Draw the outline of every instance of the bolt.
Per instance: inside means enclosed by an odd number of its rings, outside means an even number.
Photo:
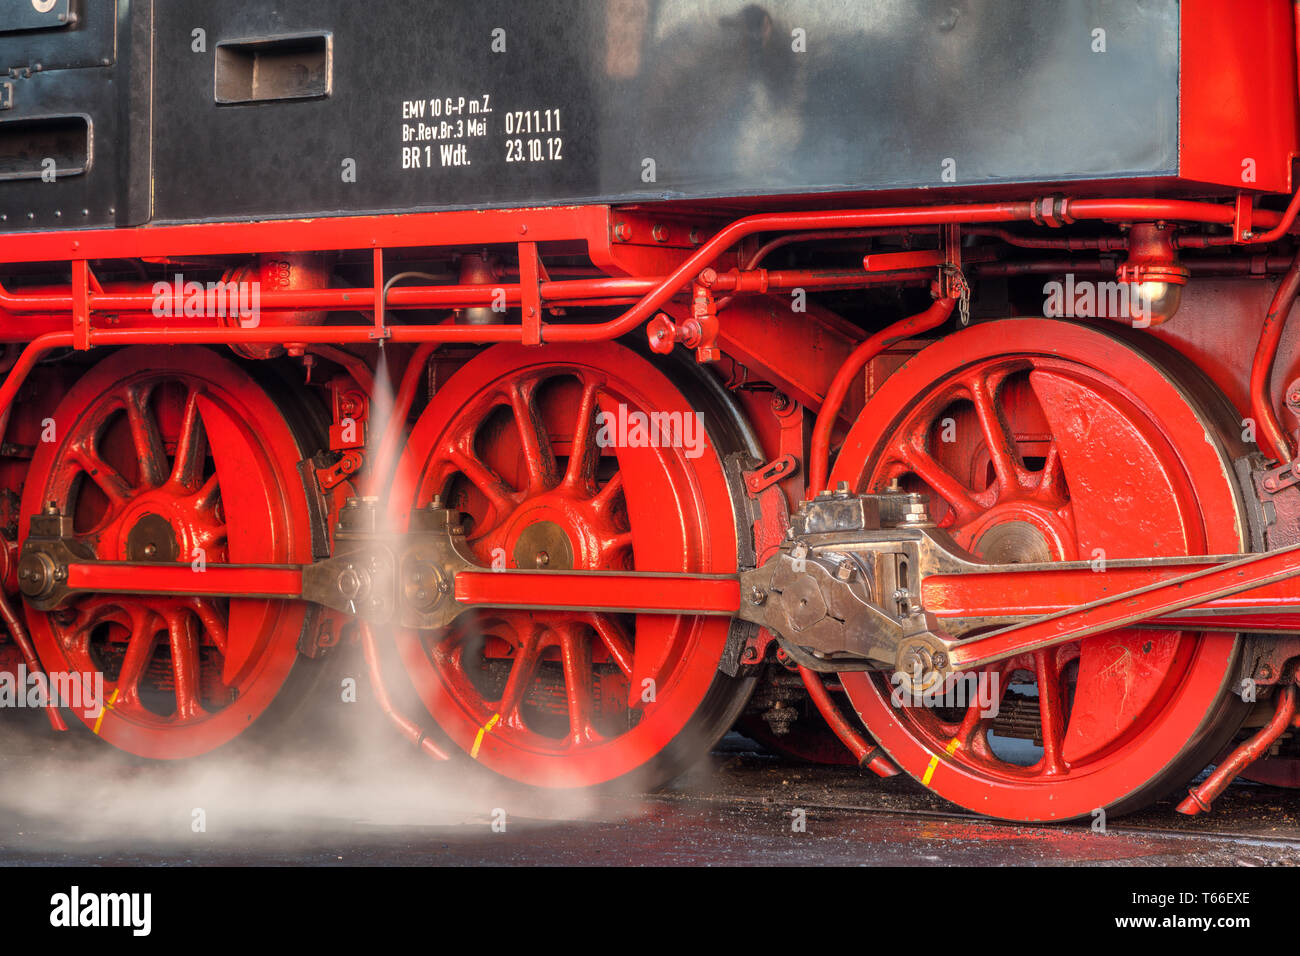
[[[1287,400],[1290,405],[1294,407],[1300,407],[1300,389],[1289,393]]]
[[[1275,491],[1278,486],[1277,480],[1272,477],[1268,477],[1263,482],[1264,488],[1269,491]]]
[[[701,285],[710,286],[717,281],[718,274],[714,268],[705,268],[699,275],[698,280]]]
[[[933,667],[940,669],[946,667],[948,661],[946,653],[942,651],[935,651],[932,655],[931,659]]]
[[[441,581],[438,585],[438,589],[440,593],[446,594],[451,590],[450,585],[447,581]]]
[[[848,582],[853,579],[855,570],[854,566],[850,560],[846,559],[839,564],[837,571],[837,578],[842,581]]]
[[[620,222],[615,225],[614,230],[614,236],[616,240],[625,242],[631,240],[632,231],[630,225],[624,222]]]
[[[906,601],[910,596],[908,590],[903,588],[897,588],[893,593],[893,599],[896,601]]]
[[[789,406],[789,398],[783,393],[778,391],[773,394],[771,401],[771,406],[773,410],[778,412],[783,411]]]
[[[758,586],[751,587],[749,598],[750,602],[755,605],[761,605],[765,602],[766,596],[766,592]]]
[[[45,511],[46,515],[56,515],[59,513],[57,504],[53,501],[49,501],[46,506]]]
[[[652,236],[656,242],[666,242],[668,238],[668,233],[666,227],[660,224],[655,224],[652,229]]]
[[[156,555],[157,549],[154,544],[148,544],[144,549],[144,553],[146,557],[152,557]]]
[[[535,556],[535,566],[538,568],[543,568],[549,565],[549,554],[544,550],[540,550]]]
[[[757,649],[753,647],[747,647],[743,654],[743,659],[747,661],[753,661],[757,659],[758,655]]]
[[[1257,679],[1264,681],[1270,680],[1274,675],[1272,667],[1266,663],[1260,665],[1257,669],[1256,673]]]

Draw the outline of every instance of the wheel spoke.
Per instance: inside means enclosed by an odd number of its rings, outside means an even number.
[[[176,720],[187,721],[203,715],[204,711],[200,702],[199,643],[193,627],[193,618],[187,610],[177,608],[167,613],[167,622],[172,664],[174,689],[176,702]]]
[[[488,500],[495,512],[497,522],[510,512],[517,503],[516,493],[491,469],[470,452],[461,447],[453,447],[447,450],[447,455],[461,472]]]
[[[525,466],[528,473],[528,496],[540,495],[556,484],[556,466],[551,443],[544,424],[533,401],[536,386],[514,383],[508,390],[508,397],[520,438]]]
[[[957,524],[963,524],[974,518],[981,509],[972,492],[932,456],[909,442],[900,442],[895,450],[902,461],[952,509]]]
[[[213,605],[211,601],[206,599],[193,599],[189,606],[197,616],[202,625],[204,630],[224,657],[226,653],[227,645],[227,632],[226,623]]]
[[[517,729],[526,729],[519,709],[531,685],[541,658],[542,636],[545,630],[542,625],[532,624],[514,656],[508,678],[497,706],[497,712],[505,726]]]
[[[605,615],[593,614],[588,616],[588,622],[608,649],[611,657],[622,672],[631,680],[632,676],[634,653],[632,645],[617,627]]]
[[[192,503],[196,511],[212,511],[220,498],[220,490],[218,477],[214,472],[203,484],[193,496]]]
[[[198,491],[202,484],[207,442],[198,405],[199,393],[198,389],[191,391],[187,399],[179,435],[177,440],[171,481],[190,492]]]
[[[207,551],[212,549],[228,540],[228,526],[224,524],[216,524],[194,530],[194,536],[197,546]]]
[[[623,492],[623,476],[621,470],[614,474],[591,500],[591,507],[598,515],[607,516],[612,510],[614,505]]]
[[[1060,755],[1064,733],[1065,716],[1062,710],[1063,704],[1059,686],[1059,674],[1054,657],[1055,649],[1044,649],[1034,652],[1035,673],[1038,691],[1038,698],[1043,747],[1042,772],[1044,776],[1056,776],[1068,773],[1068,769]]]
[[[608,553],[614,553],[624,551],[631,552],[633,547],[634,539],[634,534],[630,531],[625,531],[613,535],[603,541],[601,547],[603,552]]]
[[[1020,468],[1008,434],[996,405],[995,394],[986,378],[978,374],[966,382],[987,447],[994,470],[999,490],[999,498],[1004,498],[1017,492],[1020,486],[1019,477]]]
[[[123,710],[137,710],[141,708],[139,696],[141,681],[152,659],[159,635],[159,623],[154,613],[142,607],[130,609],[131,630],[125,654],[120,667],[117,682],[117,698],[114,703],[115,708]]]
[[[566,487],[572,490],[590,493],[595,487],[596,466],[599,459],[599,449],[596,443],[597,426],[595,417],[600,384],[594,381],[585,381],[577,415],[566,473],[563,482]]]
[[[1050,444],[1044,463],[1039,482],[1039,493],[1056,501],[1065,501],[1066,492],[1064,481],[1064,474],[1059,453],[1055,439]]]
[[[103,492],[110,500],[114,506],[120,507],[132,497],[133,491],[132,487],[118,471],[104,461],[95,450],[84,443],[77,443],[69,449],[70,457]]]
[[[125,407],[135,452],[139,460],[142,483],[147,487],[154,488],[161,486],[167,480],[168,470],[165,450],[156,419],[149,404],[153,389],[142,386],[127,388]]]
[[[593,743],[603,738],[593,727],[591,715],[594,677],[591,658],[590,638],[581,629],[571,624],[560,628],[560,646],[569,716],[569,742],[572,747]]]

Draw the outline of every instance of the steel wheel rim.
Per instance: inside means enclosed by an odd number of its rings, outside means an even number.
[[[56,441],[39,446],[22,497],[23,522],[50,502],[73,515],[76,534],[102,560],[194,560],[200,547],[204,563],[292,563],[312,560],[305,493],[295,467],[303,452],[275,403],[246,373],[205,349],[127,349],[99,363],[70,390],[55,413]],[[46,668],[86,676],[102,670],[107,705],[92,715],[74,710],[76,717],[115,747],[158,760],[190,757],[215,749],[247,730],[269,707],[292,670],[307,608],[294,602],[90,595],[63,612],[26,611],[34,642]]]
[[[543,356],[517,346],[496,346],[458,370],[414,429],[399,471],[393,523],[404,529],[411,510],[451,491],[450,505],[471,514],[468,542],[486,565],[496,547],[508,568],[536,553],[530,530],[547,524],[563,529],[575,568],[735,571],[735,521],[722,464],[710,438],[699,458],[688,460],[684,449],[600,448],[574,442],[583,431],[575,424],[623,403],[630,409],[690,413],[695,411],[670,380],[640,356],[618,345],[556,347]],[[687,732],[714,680],[729,628],[727,620],[653,615],[619,616],[571,612],[467,614],[447,631],[426,635],[407,630],[397,632],[398,649],[422,701],[442,730],[463,750],[492,771],[533,785],[564,788],[596,785],[635,773]],[[480,437],[490,411],[503,415],[506,423],[496,439],[516,459],[537,463],[563,459],[563,467],[517,467],[500,493],[515,496],[491,514],[482,488],[495,480],[467,457],[466,435]],[[560,673],[566,703],[565,730],[538,733],[541,721],[520,712],[519,702],[536,695],[538,675],[516,665],[550,649],[549,671]],[[515,649],[506,677],[487,688],[465,683],[463,651],[459,663],[447,650],[473,636],[473,628]],[[601,682],[625,696],[629,711],[640,713],[629,727],[588,724],[568,687],[593,688],[583,675],[594,664],[600,665]],[[655,682],[653,702],[639,699],[647,676]],[[457,499],[451,481],[478,489]],[[495,477],[508,470],[500,453],[493,460]],[[586,481],[594,467],[604,470],[594,485]],[[536,422],[540,421],[549,441],[541,442]]]
[[[1213,429],[1180,387],[1131,346],[1092,328],[1038,320],[1013,320],[978,326],[936,344],[913,359],[874,396],[845,443],[831,480],[874,489],[907,472],[940,499],[956,497],[958,506],[936,506],[941,525],[948,525],[960,543],[977,551],[990,532],[1018,520],[1031,530],[991,536],[995,550],[1017,535],[1035,553],[1046,545],[1052,559],[1090,559],[1099,545],[1111,559],[1150,554],[1230,553],[1243,549],[1243,519],[1228,460]],[[1128,809],[1197,772],[1187,768],[1221,731],[1238,643],[1234,635],[1117,631],[984,669],[999,675],[1004,693],[1016,668],[1031,674],[1038,694],[1041,755],[1031,768],[1013,768],[987,745],[986,724],[970,707],[961,715],[893,706],[882,675],[842,674],[845,688],[867,727],[903,769],[953,802],[990,815],[1029,820],[1070,819],[1101,808]],[[899,434],[916,448],[908,427],[951,406],[941,387],[928,390],[924,381],[950,382],[964,377],[970,418],[986,451],[1010,425],[1015,435],[1011,457],[1024,463],[1027,431],[1015,432],[1017,414],[999,402],[997,375],[1015,375],[1024,370],[1052,439],[1038,475],[1046,489],[1026,488],[1020,506],[1000,494],[1030,483],[990,452],[964,479],[984,468],[997,494],[976,495],[973,513],[934,460],[898,447]],[[1106,437],[1107,444],[1145,443],[1160,466],[1142,501],[1153,513],[1152,527],[1107,525],[1098,504],[1122,477],[1118,466],[1094,449],[1091,460],[1080,454],[1088,422],[1109,421],[1119,432]],[[1108,672],[1125,674],[1125,695],[1101,693]],[[1159,662],[1141,682],[1132,678],[1144,658]],[[1155,525],[1175,518],[1182,523],[1163,536]],[[1135,505],[1112,498],[1108,505],[1132,514]],[[1116,704],[1109,714],[1091,702],[1104,699]],[[1069,692],[1070,666],[1076,667],[1073,702]],[[974,394],[981,381],[994,387]]]

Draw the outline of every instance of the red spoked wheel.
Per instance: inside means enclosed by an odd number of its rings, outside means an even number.
[[[54,440],[37,446],[21,503],[24,536],[30,516],[50,506],[72,517],[76,540],[99,560],[185,562],[197,570],[214,563],[308,563],[313,559],[306,493],[295,465],[306,455],[280,408],[248,374],[211,351],[196,348],[142,348],[120,351],[94,366],[66,395],[53,415]],[[248,729],[273,703],[293,669],[307,608],[303,603],[260,600],[93,595],[48,614],[27,608],[27,618],[40,658],[48,670],[80,675],[83,683],[102,673],[106,705],[97,713],[73,712],[100,737],[131,754],[160,759],[196,756],[223,745]]]
[[[717,391],[699,391],[702,379],[674,382],[642,356],[616,344],[530,348],[492,347],[453,375],[415,426],[398,472],[393,515],[397,529],[406,528],[412,509],[428,505],[436,497],[467,516],[467,540],[483,565],[513,568],[730,572],[737,567],[737,521],[722,461],[740,426]],[[634,776],[637,785],[656,786],[705,753],[733,722],[753,685],[717,671],[731,626],[725,619],[684,616],[503,611],[467,614],[441,631],[398,631],[398,649],[415,688],[437,725],[459,748],[493,772],[531,785],[571,789]],[[709,441],[693,447],[655,447],[618,434],[620,407],[628,420],[640,412],[702,417]]]
[[[893,481],[930,495],[933,517],[962,547],[988,562],[1017,563],[1239,552],[1245,544],[1245,520],[1226,445],[1232,433],[1210,413],[1215,395],[1203,401],[1130,343],[1103,331],[1061,322],[1027,319],[979,324],[928,347],[895,373],[870,400],[845,442],[831,478],[861,490],[882,490]],[[1198,773],[1239,726],[1245,707],[1233,693],[1238,636],[1129,628],[999,663],[954,684],[952,696],[926,706],[899,693],[886,674],[843,674],[841,679],[867,729],[903,769],[953,803],[992,816],[1025,821],[1066,820],[1098,810],[1126,812],[1158,798]]]

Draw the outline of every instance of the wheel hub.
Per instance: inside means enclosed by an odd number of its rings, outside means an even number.
[[[169,521],[156,513],[148,512],[133,523],[127,535],[125,555],[127,561],[142,561],[175,562],[180,554],[180,549],[176,534]]]
[[[513,551],[514,563],[517,568],[533,568],[541,570],[572,570],[574,566],[573,547],[569,537],[557,523],[549,520],[540,520],[527,526],[517,537]]]
[[[983,560],[995,564],[1029,564],[1046,563],[1057,557],[1043,532],[1029,521],[1013,519],[995,524],[980,535],[976,542],[974,553]]]

